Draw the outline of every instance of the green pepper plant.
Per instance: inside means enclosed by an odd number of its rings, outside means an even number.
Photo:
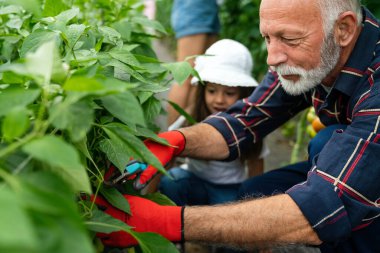
[[[136,194],[127,183],[122,190],[103,186],[104,174],[112,162],[121,172],[131,157],[153,165],[165,174],[164,169],[155,156],[145,147],[143,140],[149,138],[165,144],[156,134],[159,129],[153,120],[164,111],[160,101],[154,94],[167,90],[171,81],[182,82],[194,71],[187,62],[165,63],[158,61],[151,45],[151,39],[166,33],[160,23],[147,19],[143,14],[143,0],[0,0],[0,204],[0,252],[16,253],[20,252],[43,253],[101,252],[104,248],[94,235],[98,232],[109,232],[123,230],[131,234],[139,243],[135,252],[177,252],[176,247],[159,235],[150,233],[136,233],[128,226],[100,211],[92,202],[83,200],[81,194],[102,194],[110,203],[127,213],[131,213],[128,202],[123,198],[122,193]],[[157,194],[145,196],[163,204],[171,204],[164,196]]]

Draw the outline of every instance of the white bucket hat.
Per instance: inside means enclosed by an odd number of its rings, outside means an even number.
[[[195,60],[195,69],[198,73],[202,81],[206,81],[223,85],[235,87],[239,86],[244,87],[254,87],[258,86],[258,82],[250,75],[253,67],[252,57],[249,51],[245,46],[238,42],[230,39],[222,39],[213,44],[206,50],[205,55],[197,56]],[[191,84],[197,84],[200,80],[195,76],[191,80]]]

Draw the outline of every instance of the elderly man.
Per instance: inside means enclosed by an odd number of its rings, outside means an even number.
[[[324,125],[347,124],[346,130],[336,130],[329,141],[318,156],[314,158],[314,164],[304,181],[292,187],[282,194],[225,205],[196,207],[172,207],[160,206],[141,198],[126,196],[135,212],[133,216],[121,215],[118,210],[99,198],[96,203],[107,207],[107,212],[135,227],[136,231],[148,231],[157,232],[173,241],[181,240],[210,242],[241,246],[270,247],[278,245],[299,244],[317,245],[328,244],[337,252],[380,252],[380,210],[379,206],[380,188],[380,163],[376,161],[380,150],[380,93],[380,34],[379,23],[367,9],[360,7],[359,0],[262,0],[260,8],[260,30],[267,43],[269,71],[262,83],[249,98],[237,103],[226,112],[213,115],[203,122],[195,126],[161,134],[173,146],[163,146],[151,141],[147,142],[149,149],[165,164],[176,155],[196,157],[206,159],[235,159],[252,143],[262,138],[302,110],[312,104]],[[127,246],[134,242],[124,231],[101,236],[106,245]],[[155,174],[155,169],[151,167],[138,177],[137,186],[142,186]]]

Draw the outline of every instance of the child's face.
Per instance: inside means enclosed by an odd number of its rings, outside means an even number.
[[[239,87],[230,87],[218,84],[212,83],[207,83],[205,89],[205,99],[206,105],[210,112],[213,113],[223,111],[236,102],[239,98],[240,94]]]

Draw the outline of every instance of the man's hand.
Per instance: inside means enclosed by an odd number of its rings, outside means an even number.
[[[98,207],[106,213],[124,222],[130,226],[134,227],[134,231],[141,232],[153,232],[161,235],[171,241],[178,242],[183,240],[183,235],[182,231],[183,227],[182,213],[184,207],[170,206],[162,206],[149,200],[135,196],[128,195],[124,195],[130,205],[132,216],[114,207],[103,198],[98,195],[94,201]],[[100,238],[104,245],[114,247],[130,247],[138,244],[134,238],[125,231],[119,231],[107,234],[103,233],[97,233],[96,237]]]
[[[158,134],[159,137],[165,139],[171,146],[166,146],[156,142],[152,140],[147,140],[144,142],[147,147],[158,159],[162,164],[164,166],[170,162],[173,158],[181,153],[185,147],[186,141],[184,135],[179,131],[171,131]],[[152,166],[148,166],[144,171],[138,174],[134,182],[134,188],[139,190],[145,187],[153,178],[157,173],[157,169]]]

